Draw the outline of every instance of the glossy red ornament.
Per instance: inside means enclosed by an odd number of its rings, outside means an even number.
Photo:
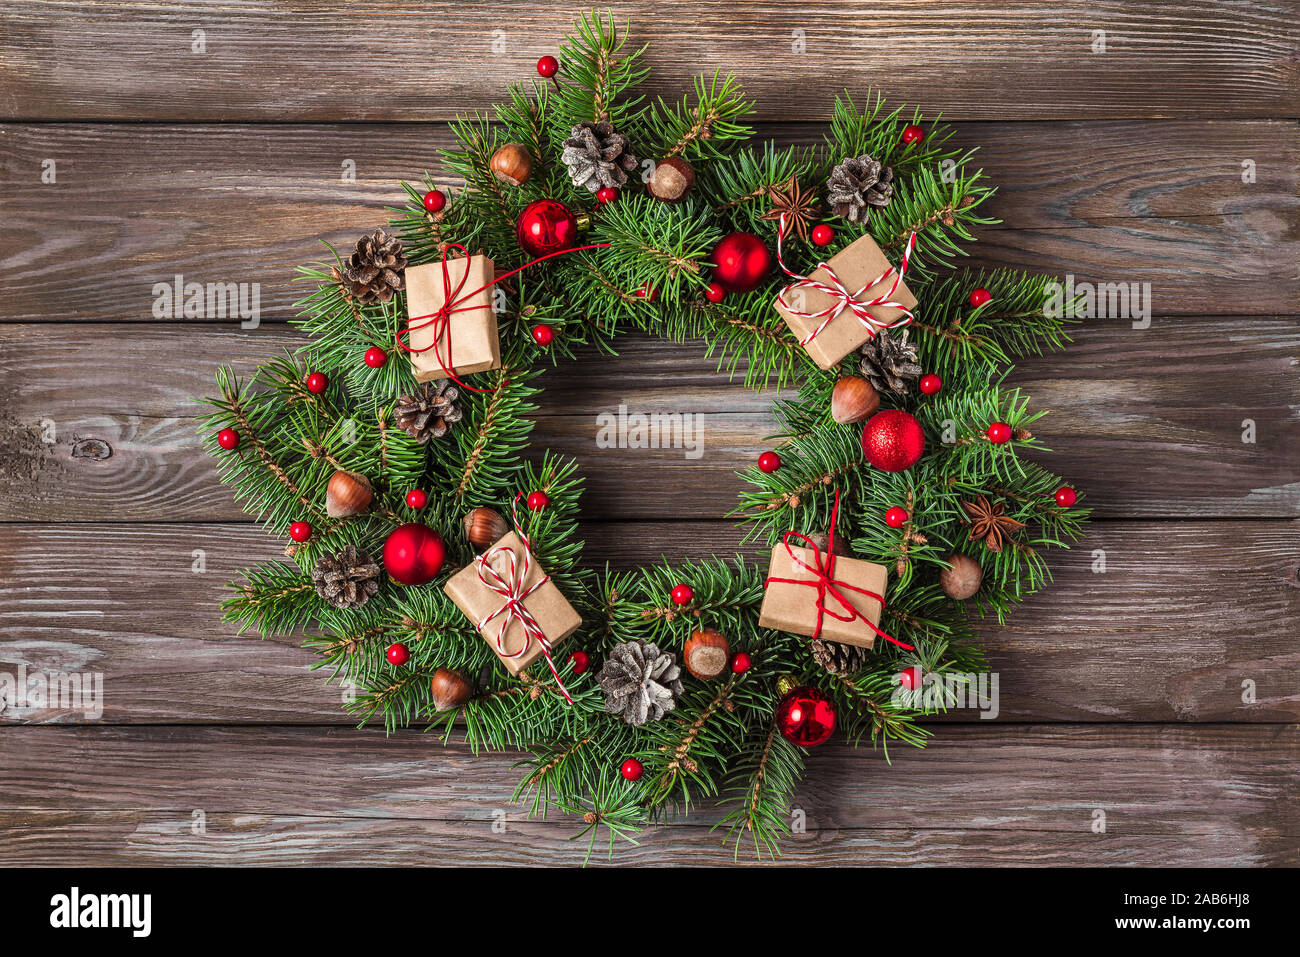
[[[446,195],[440,190],[434,189],[424,194],[423,199],[423,207],[430,213],[436,213],[441,211],[445,207],[446,201]]]
[[[774,451],[766,451],[759,456],[757,464],[761,472],[768,473],[774,472],[781,467],[781,460],[779,455]]]
[[[410,658],[410,652],[406,645],[400,642],[396,642],[387,647],[386,653],[386,657],[389,663],[394,666],[401,666],[407,663]]]
[[[745,674],[752,666],[752,660],[750,655],[746,652],[742,651],[738,651],[732,657],[730,664],[731,671],[735,674]]]
[[[532,492],[527,496],[526,503],[529,510],[534,511],[540,511],[546,508],[550,504],[549,496],[543,491],[537,490]]]
[[[885,410],[874,414],[864,425],[861,441],[864,455],[872,466],[888,472],[901,472],[915,465],[925,451],[925,439],[923,429],[913,416],[901,410]]]
[[[811,234],[811,239],[814,244],[820,247],[828,246],[834,239],[834,231],[832,227],[826,224],[819,224],[812,229]]]
[[[886,523],[889,527],[897,529],[902,527],[908,520],[909,516],[908,512],[902,507],[895,506],[888,509],[885,514],[884,519]]]
[[[434,529],[420,523],[412,522],[401,525],[388,535],[383,547],[383,565],[388,574],[397,581],[406,585],[422,585],[433,579],[441,569],[445,556],[445,546],[441,537]]]
[[[588,670],[590,662],[588,654],[584,651],[578,650],[570,654],[569,660],[573,667],[573,671],[576,676],[584,673]]]
[[[973,308],[977,308],[990,302],[992,298],[991,293],[986,289],[981,287],[974,290],[970,293],[969,300],[970,304]]]
[[[371,346],[364,355],[363,360],[366,365],[371,368],[380,368],[386,363],[388,356],[385,350],[376,346]]]
[[[905,690],[916,690],[923,686],[923,675],[920,666],[912,666],[900,672],[898,676],[899,683]]]
[[[550,325],[544,324],[537,324],[532,328],[531,333],[532,337],[537,344],[542,347],[546,347],[553,343],[554,337],[554,329]]]
[[[907,145],[918,144],[922,143],[925,138],[925,131],[918,125],[914,124],[910,124],[903,129],[902,138],[902,142]]]
[[[578,229],[575,215],[562,204],[554,200],[544,199],[535,201],[524,208],[517,221],[517,239],[521,247],[535,259],[574,247],[577,237]]]
[[[708,262],[713,268],[713,277],[727,292],[738,293],[749,292],[761,285],[773,267],[773,256],[761,239],[751,233],[733,232],[721,240],[711,253]]]
[[[308,541],[311,537],[313,529],[309,522],[299,521],[291,524],[289,531],[289,537],[295,542],[301,543]]]
[[[671,596],[672,601],[678,605],[685,605],[692,601],[694,597],[693,589],[688,584],[678,584],[672,589]]]
[[[328,387],[328,379],[325,374],[318,372],[313,372],[306,377],[306,386],[309,391],[315,394],[322,394]]]
[[[811,748],[827,741],[835,729],[836,717],[834,706],[829,697],[816,688],[804,686],[793,689],[780,699],[776,709],[776,721],[781,732],[786,739],[799,746]]]
[[[241,439],[239,433],[230,428],[226,428],[219,431],[216,439],[219,447],[225,450],[234,450],[239,446]]]
[[[634,782],[640,779],[644,772],[644,767],[641,761],[634,758],[629,758],[622,763],[621,770],[621,774],[624,779]]]
[[[990,441],[996,444],[1003,444],[1009,441],[1012,437],[1012,429],[1008,424],[1001,422],[995,422],[989,426],[986,433]]]
[[[919,382],[919,388],[922,393],[926,395],[933,395],[938,393],[942,387],[942,380],[937,374],[932,373],[922,376]]]
[[[557,74],[559,67],[558,59],[551,55],[547,55],[542,57],[537,61],[536,68],[538,74],[545,78],[551,78]]]
[[[422,509],[427,505],[428,499],[428,494],[422,489],[416,488],[408,491],[405,500],[408,507],[417,510]]]
[[[1076,490],[1068,486],[1062,486],[1055,491],[1054,496],[1054,500],[1059,507],[1065,508],[1072,507],[1077,502],[1077,495]]]
[[[718,303],[722,302],[726,296],[726,291],[721,284],[717,282],[712,282],[706,289],[704,295],[709,302]]]
[[[595,193],[597,201],[603,205],[612,203],[618,200],[621,191],[616,187],[603,187]]]

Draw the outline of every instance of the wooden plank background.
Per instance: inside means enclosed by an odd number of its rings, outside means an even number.
[[[434,172],[450,115],[491,106],[562,34],[572,14],[519,3],[254,4],[3,3],[0,12],[0,669],[102,672],[106,707],[98,720],[52,707],[0,712],[0,863],[578,863],[570,821],[530,821],[510,803],[511,755],[477,756],[418,734],[353,729],[294,637],[261,642],[221,625],[216,603],[235,570],[280,550],[239,512],[194,438],[194,403],[223,361],[246,369],[302,341],[289,327],[293,267],[383,221],[403,179]],[[735,68],[758,101],[761,133],[784,143],[817,140],[834,90],[880,84],[892,99],[946,115],[1000,187],[991,209],[1003,222],[980,232],[971,262],[1073,274],[1078,281],[1150,282],[1153,316],[1148,329],[1115,319],[1085,322],[1068,352],[1023,363],[1014,378],[1042,409],[1051,465],[1088,489],[1097,519],[1084,543],[1054,563],[1055,585],[985,637],[1000,680],[1000,717],[948,716],[925,751],[819,750],[797,799],[808,828],[790,842],[786,860],[810,864],[1296,864],[1300,637],[1300,306],[1297,3],[799,3],[672,1],[615,4],[651,46],[652,92],[675,97],[691,72]],[[725,381],[696,347],[628,337],[617,360],[593,356],[547,374],[535,444],[578,456],[588,483],[584,517],[589,559],[619,565],[743,550],[737,529],[721,518],[741,487],[734,473],[765,446],[771,397]],[[595,448],[595,414],[618,407],[706,413],[704,457]],[[174,277],[261,284],[262,325],[154,318],[152,286]],[[711,808],[619,852],[622,863],[730,862]]]

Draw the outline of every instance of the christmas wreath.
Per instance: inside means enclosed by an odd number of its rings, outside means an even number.
[[[303,630],[333,677],[358,689],[349,706],[361,720],[462,731],[471,748],[529,752],[516,799],[581,817],[584,836],[624,837],[705,797],[729,805],[721,824],[736,841],[776,853],[808,750],[838,731],[855,742],[925,744],[920,718],[952,706],[988,674],[973,628],[990,615],[998,620],[1050,578],[1044,553],[1077,538],[1086,516],[1072,487],[1021,453],[1042,448],[1030,428],[1041,414],[1003,380],[1016,357],[1063,347],[1070,309],[1045,309],[1053,279],[1010,270],[974,272],[952,268],[994,189],[942,125],[885,105],[880,95],[838,98],[822,145],[751,144],[750,106],[735,76],[698,77],[682,102],[649,101],[635,92],[648,73],[611,16],[593,13],[493,113],[459,118],[443,164],[464,187],[441,190],[426,176],[391,222],[328,263],[300,270],[315,290],[297,305],[309,344],[242,381],[224,367],[203,428],[224,480],[273,535],[289,539],[285,560],[248,569],[225,605],[227,619],[269,635]],[[750,388],[798,386],[796,397],[776,402],[777,446],[740,474],[749,484],[733,515],[772,549],[769,562],[694,560],[613,573],[584,567],[577,523],[581,480],[573,461],[526,454],[539,370],[588,345],[611,351],[617,331],[632,328],[680,341],[698,340]]]

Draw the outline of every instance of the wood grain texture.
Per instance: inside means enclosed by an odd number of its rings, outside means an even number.
[[[1294,636],[1300,632],[1300,522],[1170,522],[1117,522],[1096,524],[1080,547],[1052,559],[1055,584],[1017,610],[1008,628],[983,627],[982,637],[999,680],[1000,720],[1295,722],[1300,715],[1300,690],[1293,679],[1300,659]],[[292,636],[264,642],[220,623],[218,603],[241,568],[278,557],[282,549],[251,525],[0,525],[1,671],[102,672],[105,723],[351,723],[341,709],[341,690],[309,667],[316,659]],[[740,542],[733,526],[717,522],[586,525],[587,561],[623,568],[660,559],[736,554]],[[0,721],[77,723],[89,720],[83,711],[49,707],[0,713]],[[1256,702],[1243,703],[1245,681],[1254,683]],[[193,572],[195,549],[202,550],[205,572]],[[951,714],[952,720],[972,720],[968,710]],[[1093,571],[1103,552],[1106,572]]]
[[[612,4],[620,18],[631,17],[634,43],[653,41],[646,60],[654,79],[648,90],[674,99],[693,74],[736,69],[768,118],[825,116],[828,90],[860,90],[885,78],[898,98],[956,117],[1035,118],[1294,115],[1297,77],[1292,3],[1146,2],[1043,3],[1039,2],[913,4],[905,0],[849,1],[819,6],[787,0],[702,4],[697,0],[641,0]],[[426,120],[492,104],[505,80],[529,81],[538,56],[552,52],[578,10],[509,2],[480,5],[403,2],[368,7],[332,0],[311,4],[260,2],[193,7],[162,3],[23,3],[3,11],[5,94],[0,106],[10,118],[210,120]],[[203,53],[193,52],[194,30],[204,30]],[[1098,30],[1106,32],[1105,52],[1092,52]]]
[[[420,734],[274,728],[0,729],[0,864],[112,863],[407,864],[577,864],[584,846],[564,840],[577,829],[571,820],[532,821],[509,799],[517,777],[508,754],[479,756]],[[831,745],[810,754],[808,775],[793,804],[806,817],[806,830],[786,842],[788,863],[846,864],[967,863],[1214,865],[1294,864],[1300,814],[1291,798],[1298,784],[1296,727],[1030,727],[953,726],[923,751],[896,752],[892,768],[880,756]],[[707,803],[682,824],[652,829],[639,847],[621,846],[615,860],[631,864],[730,863],[733,852],[710,827],[721,814]],[[1097,810],[1105,812],[1105,833],[1092,832]],[[505,831],[493,832],[493,822],[504,814]],[[203,833],[195,833],[196,811],[202,815]]]
[[[284,321],[304,288],[293,281],[294,266],[329,256],[321,240],[347,249],[359,234],[390,217],[384,207],[406,201],[398,183],[440,169],[435,150],[451,143],[446,127],[376,126],[169,127],[41,124],[0,126],[0,185],[7,211],[0,228],[0,318],[9,321],[152,321],[155,283],[170,283],[178,272],[190,281],[259,283],[262,321]],[[1300,300],[1300,232],[1297,228],[1300,138],[1292,122],[1091,122],[1066,124],[966,123],[956,127],[959,146],[980,148],[979,161],[1000,190],[987,209],[1004,224],[979,230],[968,261],[975,266],[1007,266],[1076,277],[1079,282],[1148,282],[1155,316],[1295,314]],[[814,142],[823,135],[821,125],[785,125],[761,130],[781,142]],[[42,161],[56,160],[57,183],[41,182]],[[1255,161],[1257,181],[1241,182],[1243,159]],[[356,163],[356,182],[340,181],[345,159]]]

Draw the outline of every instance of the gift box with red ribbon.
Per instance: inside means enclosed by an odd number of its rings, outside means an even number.
[[[801,635],[869,648],[873,647],[878,631],[887,579],[886,567],[871,562],[825,554],[814,546],[806,547],[783,541],[773,549],[759,620],[759,626]]]
[[[405,351],[409,352],[415,378],[420,382],[449,378],[501,367],[501,359],[496,316],[492,306],[492,288],[495,270],[493,261],[482,255],[449,258],[417,266],[408,266],[405,272],[408,323],[405,340],[398,338]]]

